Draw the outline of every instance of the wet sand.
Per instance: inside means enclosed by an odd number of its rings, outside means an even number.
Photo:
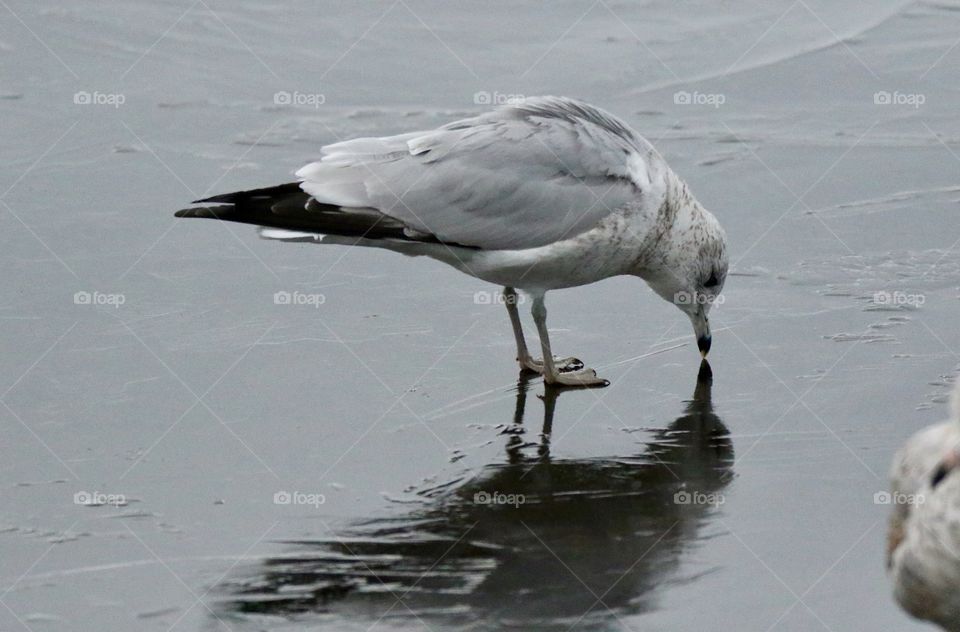
[[[957,370],[960,127],[955,114],[960,13],[952,3],[757,3],[739,8],[702,3],[483,3],[467,9],[448,3],[129,3],[114,8],[11,1],[0,34],[2,259],[0,398],[0,630],[330,629],[567,629],[924,630],[894,605],[883,570],[886,472],[894,451],[914,431],[945,416],[947,383]],[[621,116],[653,142],[727,230],[733,270],[713,320],[712,387],[698,379],[699,357],[686,320],[636,279],[618,279],[549,295],[553,344],[560,355],[575,354],[613,382],[608,389],[546,397],[540,380],[518,384],[506,310],[475,295],[495,289],[436,263],[378,252],[265,243],[248,227],[173,219],[172,212],[201,195],[278,183],[335,139],[428,128],[487,108],[482,102],[535,94],[578,96]],[[278,291],[318,299],[277,305]]]

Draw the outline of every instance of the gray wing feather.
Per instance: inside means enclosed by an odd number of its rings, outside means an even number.
[[[357,139],[323,147],[321,160],[298,170],[302,188],[320,202],[347,207],[371,207],[406,224],[412,230],[433,235],[438,239],[488,249],[518,249],[545,245],[588,230],[613,211],[635,200],[642,192],[644,183],[631,168],[631,157],[647,159],[656,155],[648,143],[612,116],[575,100],[545,97],[452,123],[432,131],[382,138]]]

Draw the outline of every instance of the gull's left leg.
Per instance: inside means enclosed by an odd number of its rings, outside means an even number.
[[[505,303],[511,322],[517,348],[517,359],[521,369],[542,374],[544,370],[544,365],[542,360],[534,358],[530,355],[526,345],[519,313],[517,306],[519,297],[514,287],[504,287],[503,294]],[[560,359],[556,358],[552,359],[560,372],[579,370],[583,368],[583,363],[577,358],[569,357]]]
[[[544,360],[543,373],[545,384],[552,385],[575,386],[588,387],[609,385],[608,381],[598,377],[593,369],[586,368],[568,372],[561,372],[557,367],[552,356],[546,321],[546,311],[543,294],[539,294],[534,297],[532,309],[532,313],[540,337]]]

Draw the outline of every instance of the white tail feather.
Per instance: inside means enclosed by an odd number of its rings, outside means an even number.
[[[264,239],[287,241],[300,241],[308,239],[319,241],[323,239],[324,235],[319,233],[313,233],[275,228],[262,227],[258,231],[259,236]]]

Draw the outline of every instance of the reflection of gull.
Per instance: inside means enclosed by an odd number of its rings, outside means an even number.
[[[936,623],[950,632],[960,632],[960,510],[960,381],[952,397],[952,419],[921,431],[914,435],[895,457],[892,474],[894,508],[891,519],[888,543],[888,564],[897,600],[913,616]]]
[[[698,203],[653,147],[621,120],[582,101],[542,96],[431,130],[380,138],[361,138],[322,147],[321,159],[297,171],[301,181],[269,188],[214,196],[197,203],[220,205],[179,210],[179,217],[206,217],[260,225],[263,237],[284,241],[328,243],[382,247],[408,255],[433,257],[473,276],[501,285],[515,334],[521,368],[542,373],[548,383],[588,386],[606,383],[575,359],[554,360],[549,342],[544,297],[547,290],[583,285],[621,274],[640,276],[662,297],[675,303],[691,320],[703,356],[710,348],[709,308],[723,286],[728,267],[724,234],[716,219]],[[529,293],[545,360],[535,360],[528,353],[517,312],[515,287]]]
[[[417,629],[528,630],[611,629],[615,619],[655,609],[658,589],[672,582],[688,581],[705,570],[682,576],[678,571],[682,554],[711,535],[706,527],[717,513],[716,500],[730,479],[733,449],[726,427],[712,409],[710,369],[704,361],[693,396],[682,415],[631,454],[591,458],[561,458],[551,454],[549,438],[558,395],[557,389],[546,389],[540,441],[525,439],[523,420],[527,383],[521,382],[512,426],[507,427],[506,462],[488,465],[471,478],[421,491],[424,506],[394,518],[371,520],[347,529],[335,540],[300,540],[285,554],[269,558],[232,581],[223,614],[298,617],[334,614],[329,629],[344,629],[346,620],[366,630],[365,622],[389,618],[384,627],[400,626],[413,615]]]

